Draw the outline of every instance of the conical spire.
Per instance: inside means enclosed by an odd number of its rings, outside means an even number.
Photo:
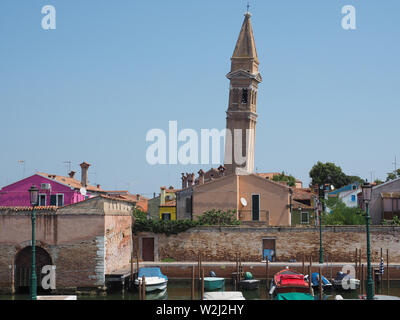
[[[251,15],[249,12],[245,12],[245,17],[236,45],[232,58],[232,60],[237,59],[247,59],[252,60],[256,63],[259,64],[256,48],[254,36],[251,21]]]

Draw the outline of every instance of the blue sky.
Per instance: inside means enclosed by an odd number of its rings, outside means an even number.
[[[86,161],[92,164],[89,179],[107,189],[127,189],[135,193],[151,194],[159,191],[159,186],[180,186],[180,173],[196,171],[202,166],[161,165],[152,167],[146,163],[146,149],[150,145],[145,139],[147,131],[153,128],[168,129],[168,120],[177,120],[179,129],[224,128],[228,97],[229,82],[225,77],[230,68],[230,59],[243,21],[246,1],[221,0],[217,1],[149,0],[144,1],[2,0],[0,4],[0,130],[2,137],[0,141],[0,186],[21,179],[23,172],[18,160],[25,160],[25,174],[41,171],[58,174],[67,174],[66,161],[72,161],[72,168],[79,172],[79,163]],[[308,173],[316,161],[331,161],[342,167],[345,173],[370,178],[372,170],[374,177],[384,179],[394,168],[393,162],[396,155],[400,166],[399,121],[400,81],[400,23],[398,17],[400,2],[395,0],[298,1],[294,0],[265,1],[253,0],[251,4],[252,19],[263,82],[259,88],[256,151],[256,167],[259,172],[285,171],[309,183]],[[41,27],[41,8],[48,3],[56,7],[57,30],[44,31]],[[357,11],[357,30],[347,31],[341,28],[341,7],[353,4]]]

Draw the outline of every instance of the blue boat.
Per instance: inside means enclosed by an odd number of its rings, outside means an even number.
[[[311,276],[311,284],[313,288],[318,289],[319,287],[319,274],[318,272],[314,272]],[[324,290],[327,290],[332,288],[332,284],[327,278],[322,275],[322,286]],[[305,278],[308,280],[308,276],[307,274]]]
[[[165,290],[167,287],[168,278],[164,275],[161,272],[160,268],[156,267],[145,267],[139,269],[138,276],[136,280],[135,281],[135,285],[138,286],[141,282],[142,284],[143,275],[145,278],[146,292],[150,292],[158,290]]]

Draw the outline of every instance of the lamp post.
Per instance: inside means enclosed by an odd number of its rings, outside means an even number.
[[[32,223],[32,261],[31,282],[31,300],[36,300],[37,298],[37,279],[35,267],[36,267],[35,262],[35,219],[36,221],[35,212],[35,208],[38,204],[38,195],[39,191],[37,187],[33,184],[29,190],[28,189],[30,196],[30,203],[32,206],[32,213],[31,217]]]
[[[372,194],[372,185],[368,183],[368,181],[362,185],[362,192],[363,200],[365,204],[366,214],[366,222],[367,244],[367,273],[368,271],[367,278],[367,300],[373,300],[373,280],[372,275],[371,258],[370,235],[369,227],[370,223],[369,204],[371,200]]]
[[[319,263],[322,264],[324,263],[323,258],[323,251],[322,234],[322,216],[323,206],[321,201],[319,201],[318,204],[319,221],[320,233],[320,248]]]

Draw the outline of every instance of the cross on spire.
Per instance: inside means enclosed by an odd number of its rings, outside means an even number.
[[[247,3],[247,12],[249,12],[250,7],[249,0]]]

